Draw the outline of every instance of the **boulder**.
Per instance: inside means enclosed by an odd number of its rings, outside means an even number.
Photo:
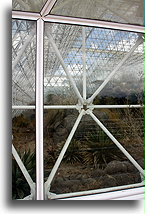
[[[117,182],[117,186],[127,185],[141,182],[141,178],[139,173],[120,173],[112,176],[116,179]]]
[[[127,172],[130,172],[128,173],[133,172],[137,172],[138,171],[134,165],[129,161],[123,161],[122,163],[126,165],[127,167]]]
[[[114,161],[109,162],[106,168],[105,169],[105,173],[110,174],[114,174],[120,172],[127,172],[127,168],[126,164],[122,163],[124,162],[114,160]]]

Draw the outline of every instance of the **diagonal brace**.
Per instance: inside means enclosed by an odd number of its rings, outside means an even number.
[[[94,93],[87,101],[88,104],[92,103],[94,99],[103,89],[106,85],[111,79],[115,74],[121,67],[130,56],[139,45],[143,43],[143,38],[139,37],[136,43],[131,49],[124,57],[121,61],[114,69],[109,75],[106,79]]]
[[[79,124],[81,120],[83,115],[84,115],[85,111],[82,109],[72,129],[66,141],[66,142],[63,147],[55,164],[46,182],[45,183],[45,193],[47,198],[47,194],[50,188],[50,185],[55,175],[62,160],[69,145]]]
[[[25,40],[24,44],[20,50],[13,63],[12,64],[12,70],[14,70],[16,65],[17,65],[22,55],[25,51],[27,47],[32,39],[35,33],[35,31],[36,30],[32,29],[31,33],[28,35],[26,41]]]
[[[130,161],[138,170],[144,177],[144,171],[140,166],[134,159],[126,150],[118,141],[108,130],[92,112],[91,110],[87,110],[87,111],[95,122],[100,126],[100,127],[107,135],[116,145],[124,154]]]
[[[83,103],[84,101],[74,81],[67,67],[66,66],[62,57],[59,50],[58,49],[58,48],[55,43],[52,37],[49,33],[47,33],[49,40],[49,41],[54,49],[55,52],[57,56],[60,61],[63,68],[70,81],[71,84],[78,98],[83,105]]]
[[[30,187],[32,193],[35,194],[35,189],[34,191],[35,185],[35,184],[32,179],[23,163],[18,154],[13,144],[12,147],[12,153],[15,159],[23,174],[26,180]]]

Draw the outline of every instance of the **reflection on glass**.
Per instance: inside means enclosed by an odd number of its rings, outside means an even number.
[[[51,9],[51,14],[66,16],[95,19],[123,23],[136,24],[143,25],[143,2],[142,0],[137,2],[128,1],[124,0],[123,1],[117,0],[89,0],[57,0],[57,1],[52,10]]]
[[[83,54],[84,54],[82,45],[83,43],[82,27],[78,26],[58,24],[47,24],[45,26],[45,34],[44,63],[45,67],[44,74],[44,82],[45,104],[51,105],[60,104],[58,105],[67,104],[76,104],[78,100],[71,83],[70,80],[65,71],[67,69],[74,81],[81,95],[83,94],[83,74],[84,70],[83,59]],[[103,83],[112,72],[116,69],[119,64],[135,45],[139,37],[137,33],[89,27],[85,27],[85,44],[86,66],[85,64],[87,79],[87,98],[91,97],[95,92]],[[132,54],[127,59],[123,65],[117,70],[115,74],[93,101],[94,104],[139,104],[143,103],[143,44],[140,44]],[[65,70],[53,47],[49,39],[50,34],[53,39],[53,43],[56,45],[65,65]]]
[[[36,12],[40,12],[43,7],[45,4],[47,0],[34,0],[36,1],[32,0],[27,0],[29,1],[21,0],[12,0],[12,9],[14,10],[23,11]]]
[[[18,20],[12,20],[12,97],[13,105],[30,105],[35,103],[35,67],[36,61],[35,63],[36,49],[36,23],[32,21]]]
[[[13,140],[12,142],[17,152],[28,172],[34,182],[35,182],[36,178],[36,173],[35,168],[36,164],[35,145],[35,111],[31,110],[27,110],[23,111],[19,110],[13,110],[12,126],[12,130]],[[22,199],[30,195],[31,194],[29,185],[28,184],[14,157],[13,155],[12,160],[12,198],[13,200],[18,199]]]
[[[75,93],[72,85],[69,78],[66,73],[66,69],[70,73],[80,93],[82,94],[82,73],[83,69],[82,60],[82,52],[81,48],[82,40],[82,28],[79,26],[64,25],[56,24],[45,24],[45,29],[44,62],[45,67],[44,74],[44,85],[45,101],[44,99],[45,104],[54,105],[56,104],[63,105],[75,104],[79,101]],[[65,70],[62,63],[58,57],[57,54],[49,40],[49,35],[51,35],[53,40],[65,64]]]
[[[83,95],[83,83],[84,65],[83,58],[85,54],[85,59],[87,82],[86,83],[87,98],[91,97],[128,53],[128,57],[116,73],[89,105],[108,105],[143,104],[143,44],[140,44],[133,53],[129,54],[132,49],[140,37],[137,33],[114,30],[59,24],[46,23],[45,26],[45,55],[44,63],[45,67],[44,76],[44,93],[45,104],[50,105],[60,105],[79,104],[78,100],[67,75],[65,69],[69,71],[81,95]],[[61,163],[56,173],[52,182],[50,191],[58,194],[105,188],[137,183],[141,182],[140,174],[138,171],[128,159],[93,120],[89,114],[84,116],[79,124]],[[143,167],[143,108],[123,109],[110,109],[106,107],[105,109],[94,109],[92,110],[95,115],[141,166]],[[45,181],[46,181],[74,125],[80,111],[69,109],[52,109],[54,110],[44,109],[44,138],[45,170]],[[84,33],[85,31],[85,51],[83,47]],[[90,108],[84,105],[82,108]]]
[[[110,139],[92,119],[89,115],[84,115],[75,133],[65,154],[59,169],[58,169],[52,182],[50,191],[58,194],[98,189],[132,184],[141,182],[140,174],[133,165],[127,158]],[[137,109],[129,112],[122,110],[117,111],[105,109],[103,110],[94,110],[94,114],[99,118],[108,129],[121,143],[132,156],[136,159],[139,164],[143,167],[143,119],[141,111]],[[71,112],[67,110],[67,116],[63,115],[63,119],[59,116],[54,121],[53,128],[55,124],[59,124],[55,130],[45,129],[45,133],[48,130],[45,140],[47,143],[45,162],[45,180],[46,180],[66,140],[69,133],[72,128],[77,117],[77,112]],[[130,130],[129,120],[132,118],[135,121]],[[140,118],[140,125],[138,116]],[[133,139],[137,139],[134,142]]]

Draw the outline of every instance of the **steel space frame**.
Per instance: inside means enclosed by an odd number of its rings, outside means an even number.
[[[83,18],[75,18],[50,15],[49,13],[56,2],[56,0],[48,0],[45,4],[40,13],[17,11],[12,11],[12,18],[17,19],[32,20],[37,22],[37,40],[36,63],[36,105],[32,106],[27,105],[17,106],[12,106],[12,109],[22,110],[31,109],[36,109],[36,184],[34,183],[26,169],[17,152],[12,144],[12,153],[17,162],[29,185],[31,190],[31,195],[23,199],[26,200],[43,200],[63,198],[67,198],[75,196],[95,194],[100,193],[137,187],[140,187],[144,185],[143,179],[144,175],[144,171],[141,167],[127,151],[123,147],[120,143],[94,114],[92,109],[99,108],[142,108],[142,105],[93,105],[94,98],[98,95],[119,69],[130,56],[139,45],[143,43],[143,39],[141,36],[136,43],[109,75],[106,79],[90,98],[86,100],[86,60],[85,43],[86,41],[84,28],[82,26],[82,48],[83,56],[82,54],[83,66],[83,95],[82,97],[72,77],[65,64],[60,52],[51,35],[47,32],[47,36],[69,80],[79,101],[77,105],[57,105],[51,106],[47,105],[43,105],[43,77],[44,45],[44,23],[48,22],[55,23],[60,23],[76,25],[96,27],[111,29],[123,30],[128,31],[140,33],[144,33],[144,28],[141,26],[125,24],[94,20],[91,20]],[[58,169],[66,151],[82,118],[84,114],[88,114],[100,127],[138,170],[140,172],[142,179],[141,183],[123,186],[107,188],[105,189],[84,191],[80,192],[61,194],[58,195],[50,192],[51,183]],[[57,160],[46,182],[44,183],[43,143],[43,109],[76,109],[79,111],[79,115],[68,137],[64,146],[61,151]],[[16,58],[13,64],[13,69],[18,62],[20,58],[22,53],[25,49],[30,41],[32,36],[28,38],[28,39],[23,46],[19,54]]]

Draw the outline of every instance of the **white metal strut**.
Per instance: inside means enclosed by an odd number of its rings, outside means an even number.
[[[83,117],[85,111],[82,109],[72,129],[62,149],[56,162],[55,163],[55,164],[46,182],[45,183],[46,198],[48,197],[48,193],[50,188],[51,183],[55,175],[62,160],[69,145],[71,141],[78,126],[82,118],[82,115]]]
[[[44,172],[43,145],[43,58],[44,40],[44,21],[41,19],[40,18],[37,22],[37,43],[36,62],[36,199],[39,200],[44,200]]]

